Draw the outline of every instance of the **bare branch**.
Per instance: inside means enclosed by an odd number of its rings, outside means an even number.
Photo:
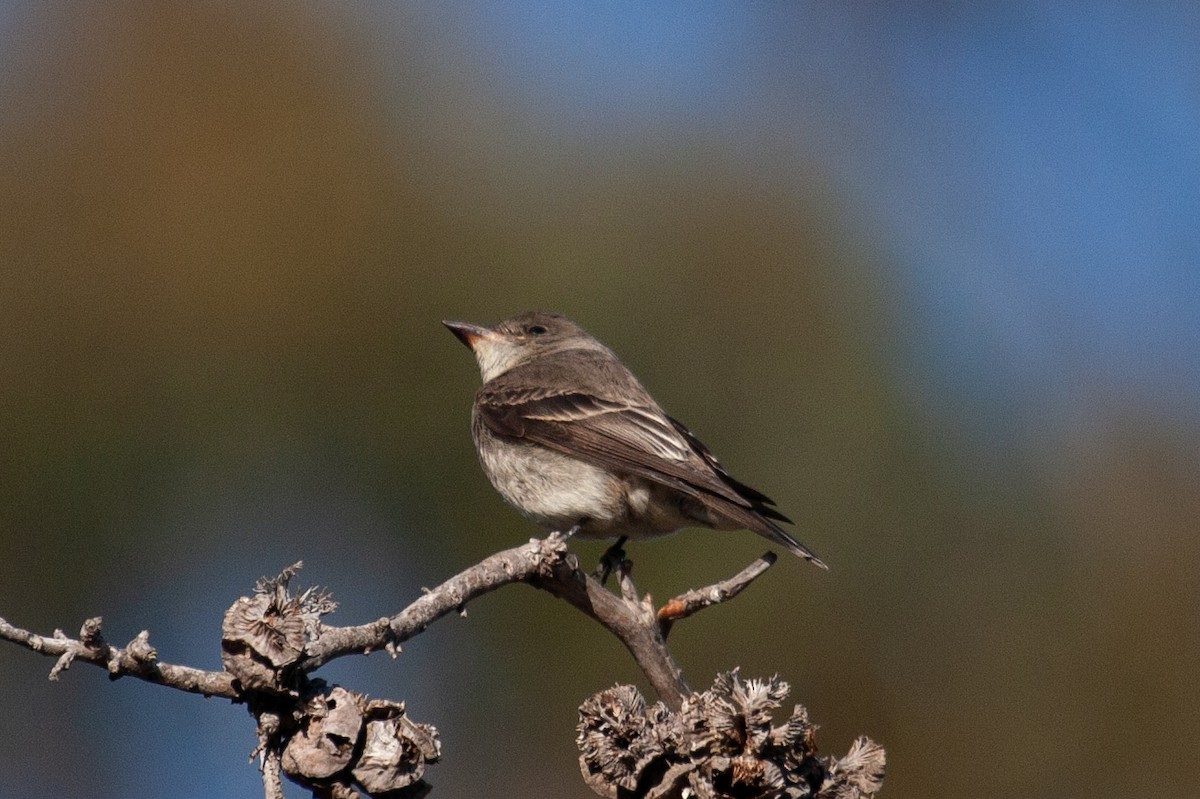
[[[318,637],[306,646],[306,657],[298,664],[301,670],[310,671],[336,658],[351,654],[366,654],[383,648],[394,648],[425,630],[430,624],[449,613],[459,611],[470,600],[511,583],[523,581],[568,556],[564,537],[553,535],[543,540],[535,539],[524,545],[494,554],[442,583],[419,598],[398,614],[361,625],[346,627],[322,626]]]
[[[568,536],[554,534],[488,557],[423,594],[402,611],[367,624],[344,627],[326,626],[320,619],[336,607],[328,595],[311,589],[293,594],[287,586],[301,564],[290,567],[274,579],[260,581],[253,596],[238,598],[225,614],[220,642],[224,671],[214,672],[160,662],[145,630],[122,648],[105,642],[100,617],[86,620],[76,640],[57,630],[52,637],[39,636],[0,619],[0,637],[57,660],[50,674],[52,680],[77,660],[106,668],[113,678],[128,676],[182,690],[246,703],[258,725],[258,747],[265,799],[282,797],[282,775],[322,796],[339,798],[377,794],[416,799],[430,790],[422,775],[426,764],[440,759],[440,745],[435,728],[409,720],[401,703],[372,699],[310,677],[311,672],[334,658],[384,649],[395,656],[400,645],[453,611],[463,614],[470,600],[514,582],[524,582],[566,601],[617,637],[631,654],[657,694],[664,713],[679,714],[705,699],[692,693],[665,644],[672,623],[736,596],[776,561],[769,552],[731,578],[676,596],[656,612],[651,595],[640,595],[632,579],[632,563],[623,557],[614,567],[618,588],[615,593],[579,568],[578,559],[565,548]],[[663,770],[663,797],[700,771],[727,768],[723,760],[703,767],[655,755]],[[860,780],[864,796],[874,791],[875,753],[864,748],[862,769],[854,758],[841,761],[840,769]],[[598,748],[598,760],[585,770],[592,787],[608,796],[625,777],[617,774],[618,783],[595,783],[611,758]],[[598,730],[610,722],[600,719]]]
[[[707,607],[724,602],[736,596],[776,562],[778,556],[773,552],[768,551],[736,575],[732,577],[701,589],[692,589],[670,600],[660,608],[657,614],[664,638],[668,635],[674,622],[692,615]]]
[[[128,676],[184,691],[210,696],[217,696],[237,701],[241,697],[230,674],[159,662],[148,642],[148,633],[144,631],[125,647],[119,648],[104,643],[100,635],[101,619],[97,617],[84,622],[80,640],[69,638],[59,631],[52,637],[41,636],[17,627],[0,618],[0,639],[12,641],[42,655],[59,658],[49,676],[53,680],[74,661],[82,661],[107,669],[113,679]]]
[[[650,595],[639,600],[631,579],[628,560],[618,565],[618,578],[624,595],[620,598],[607,590],[598,580],[580,571],[573,557],[568,563],[556,564],[549,574],[540,573],[530,580],[534,586],[569,602],[579,610],[598,622],[618,638],[634,658],[661,700],[671,709],[678,709],[691,693],[678,666],[668,651],[653,609]]]
[[[659,696],[669,707],[676,708],[690,692],[664,642],[672,622],[736,595],[775,560],[770,553],[738,575],[707,588],[688,592],[668,602],[656,617],[648,595],[640,600],[631,578],[629,560],[622,561],[617,570],[621,596],[616,596],[579,569],[577,559],[566,550],[566,538],[553,533],[550,537],[497,553],[433,588],[399,613],[364,625],[338,627],[316,624],[315,617],[333,607],[326,598],[305,616],[304,631],[311,634],[297,663],[288,665],[297,673],[307,673],[337,657],[386,649],[392,652],[444,615],[462,610],[468,601],[510,583],[525,582],[565,600],[612,632],[635,658]],[[243,698],[233,675],[159,662],[145,631],[123,648],[114,647],[103,641],[99,617],[86,622],[77,641],[57,632],[54,637],[40,636],[0,620],[0,637],[45,655],[59,658],[50,674],[53,680],[76,659],[107,668],[113,677],[128,676],[190,692],[239,700]],[[288,630],[269,630],[282,642]],[[243,615],[259,609],[235,606]],[[298,565],[289,568],[281,578],[293,576]],[[266,590],[263,603],[275,594]]]
[[[580,570],[576,558],[567,551],[564,537],[554,533],[548,538],[496,553],[427,592],[397,615],[354,627],[323,627],[317,639],[309,643],[299,669],[307,671],[343,655],[369,652],[398,645],[426,629],[434,621],[461,608],[473,598],[514,582],[526,582],[570,603],[613,633],[633,656],[662,700],[675,709],[690,692],[666,647],[649,597],[639,600],[630,578],[628,560],[619,568],[622,596],[618,597]]]
[[[263,751],[261,768],[265,799],[285,799],[280,774],[280,757],[278,752],[271,749]]]

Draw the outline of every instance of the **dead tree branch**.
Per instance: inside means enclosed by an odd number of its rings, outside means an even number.
[[[520,581],[570,603],[621,640],[647,678],[661,702],[649,709],[634,689],[626,687],[596,694],[581,710],[580,741],[585,780],[601,795],[673,797],[686,788],[696,796],[827,797],[871,796],[882,776],[882,749],[838,760],[815,761],[809,748],[811,728],[794,719],[772,733],[763,718],[788,688],[781,682],[742,684],[734,674],[702,694],[693,694],[665,643],[673,623],[736,596],[776,561],[770,552],[731,578],[678,595],[656,611],[651,596],[638,594],[627,558],[615,565],[619,594],[581,570],[563,535],[553,535],[490,556],[428,591],[398,613],[363,625],[335,627],[321,620],[336,607],[328,595],[311,589],[294,595],[288,586],[301,564],[294,564],[274,579],[260,580],[252,596],[239,598],[225,614],[221,640],[223,671],[215,672],[160,662],[144,631],[122,648],[105,642],[99,617],[85,621],[77,640],[58,631],[46,638],[0,620],[0,638],[57,659],[49,675],[52,680],[77,660],[106,668],[113,678],[129,676],[176,689],[245,703],[256,721],[260,764],[266,799],[282,797],[280,772],[322,797],[386,795],[398,799],[417,799],[431,789],[422,778],[425,764],[440,759],[440,745],[435,728],[409,720],[402,703],[370,699],[309,675],[334,658],[385,650],[396,656],[401,644],[481,595]],[[767,731],[751,753],[746,739],[712,743],[722,736],[744,736],[751,720]],[[646,756],[635,770],[620,752],[639,736]],[[741,722],[719,715],[740,702]],[[698,743],[708,756],[688,742],[702,731],[714,740]],[[611,768],[614,757],[632,769]],[[616,749],[604,747],[606,735]],[[788,794],[775,790],[787,783]]]
[[[106,668],[113,679],[128,676],[183,691],[235,700],[241,699],[229,673],[209,671],[157,661],[157,652],[148,644],[149,632],[143,631],[126,646],[118,648],[104,642],[101,632],[102,618],[95,617],[84,622],[79,639],[68,638],[60,629],[48,638],[16,627],[0,617],[0,639],[7,640],[44,655],[58,658],[48,677],[53,681],[76,660]]]
[[[366,654],[383,648],[395,653],[399,645],[425,630],[429,625],[449,613],[461,610],[470,600],[511,583],[525,581],[541,570],[549,570],[568,558],[565,539],[557,534],[544,539],[535,539],[524,545],[497,553],[452,577],[423,595],[397,614],[362,625],[343,627],[322,626],[318,638],[308,643],[305,657],[299,666],[305,670],[312,670],[336,658],[352,654]]]
[[[763,573],[777,561],[777,555],[772,552],[767,552],[736,575],[732,577],[701,589],[690,590],[670,600],[659,609],[657,615],[664,640],[669,633],[673,623],[692,615],[707,607],[730,600],[749,586],[751,582]]]

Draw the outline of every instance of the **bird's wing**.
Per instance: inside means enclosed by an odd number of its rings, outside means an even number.
[[[604,397],[585,391],[563,391],[505,381],[503,376],[486,384],[477,394],[476,413],[493,434],[533,442],[588,462],[648,479],[695,498],[707,507],[826,569],[823,562],[776,522],[789,520],[772,507],[770,498],[730,477],[712,454],[685,426],[665,414],[637,384],[632,399]]]
[[[678,433],[685,438],[693,450],[704,460],[723,482],[733,489],[738,495],[746,499],[756,512],[772,519],[792,523],[791,519],[787,517],[774,508],[775,502],[769,497],[732,477],[724,468],[712,452],[682,423],[670,416],[665,416]]]
[[[634,474],[694,495],[709,494],[759,513],[764,496],[729,478],[709,451],[685,428],[653,405],[600,397],[584,392],[549,393],[546,389],[526,389],[521,387],[489,384],[479,391],[477,409],[486,426],[498,435],[527,440],[601,466]]]

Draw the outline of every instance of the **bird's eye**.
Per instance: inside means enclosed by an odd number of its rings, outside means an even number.
[[[544,326],[538,325],[532,325],[527,328],[527,333],[534,335],[540,335],[544,334],[548,331]]]

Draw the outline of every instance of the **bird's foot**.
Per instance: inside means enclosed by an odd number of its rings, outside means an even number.
[[[616,542],[605,551],[600,560],[594,575],[602,585],[605,584],[610,574],[619,569],[626,558],[626,554],[623,548],[628,536],[620,536]]]

